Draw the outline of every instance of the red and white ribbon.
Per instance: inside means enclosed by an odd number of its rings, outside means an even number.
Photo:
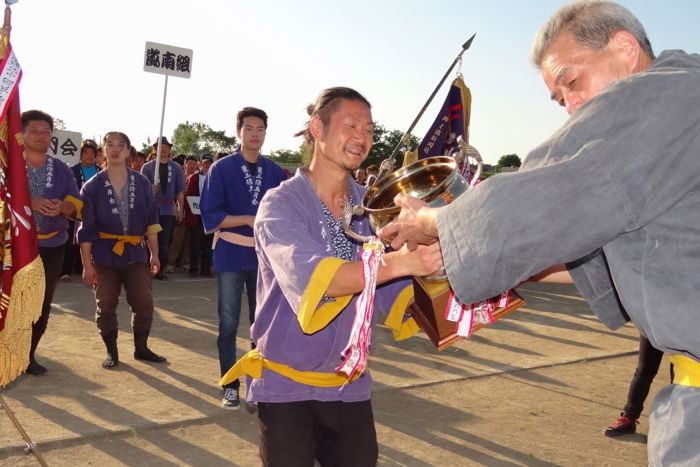
[[[456,323],[456,328],[455,333],[459,336],[469,338],[477,325],[481,325],[490,324],[494,322],[493,312],[498,308],[506,308],[511,300],[509,290],[500,294],[498,298],[494,300],[488,299],[467,306],[458,300],[453,291],[450,292],[444,316],[445,319]]]
[[[356,303],[355,315],[349,341],[341,355],[344,359],[343,363],[335,370],[346,374],[349,380],[357,372],[362,373],[366,370],[369,347],[371,341],[372,325],[374,309],[374,298],[376,289],[379,264],[382,262],[383,246],[377,237],[369,242],[364,244],[361,256],[365,286]]]

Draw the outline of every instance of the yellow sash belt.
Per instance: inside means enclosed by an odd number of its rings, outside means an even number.
[[[98,232],[99,238],[104,239],[114,239],[118,241],[115,244],[112,249],[114,253],[120,256],[124,254],[123,253],[125,248],[125,242],[135,246],[140,243],[143,239],[143,235],[139,236],[120,235],[116,235],[102,232]]]
[[[219,386],[224,386],[237,379],[244,374],[257,379],[262,377],[263,367],[274,371],[299,383],[319,387],[337,387],[356,380],[360,375],[356,373],[349,381],[345,375],[337,373],[325,373],[305,371],[298,371],[286,365],[273,362],[263,358],[259,350],[255,349],[248,352],[232,366],[230,370],[223,376],[219,382]]]
[[[674,376],[673,383],[688,386],[700,387],[700,363],[688,357],[674,354],[670,358],[671,362],[673,365],[673,370]]]
[[[60,231],[55,231],[47,234],[38,234],[37,237],[40,240],[48,239],[53,237],[57,235],[59,232]]]

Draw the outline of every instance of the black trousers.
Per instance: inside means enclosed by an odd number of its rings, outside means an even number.
[[[118,331],[117,308],[123,283],[126,292],[126,299],[131,309],[131,323],[134,334],[141,333],[146,333],[150,331],[153,319],[154,306],[152,292],[152,282],[148,263],[132,263],[125,267],[113,267],[101,265],[95,265],[99,279],[95,288],[96,308],[96,323],[101,335],[107,334]]]
[[[204,228],[202,225],[192,227],[188,227],[190,243],[189,254],[189,261],[190,267],[189,272],[194,273],[202,273],[207,274],[211,273],[212,255],[212,248],[213,234],[204,234]]]
[[[65,244],[55,247],[39,247],[39,253],[43,263],[45,274],[45,291],[41,314],[39,318],[32,326],[32,337],[30,351],[30,360],[33,361],[35,352],[39,342],[46,330],[51,308],[51,304],[55,290],[59,280],[64,257]]]
[[[648,395],[652,383],[658,371],[663,356],[663,352],[653,347],[645,336],[640,335],[639,351],[638,356],[638,364],[629,387],[627,402],[624,408],[624,412],[631,418],[638,419],[643,411],[644,402]]]
[[[257,403],[260,423],[260,453],[263,465],[273,467],[279,466],[290,467],[313,467],[315,458],[324,467],[368,467],[375,466],[378,458],[378,448],[370,400],[360,402],[322,401],[306,401],[283,403]]]
[[[78,245],[74,244],[74,237],[77,224],[73,221],[69,221],[68,235],[68,239],[65,245],[65,250],[63,263],[61,272],[61,276],[63,275],[82,274],[82,266],[79,249]]]

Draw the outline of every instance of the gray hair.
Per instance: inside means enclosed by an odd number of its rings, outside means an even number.
[[[655,58],[650,41],[641,23],[628,9],[616,3],[605,0],[579,0],[561,7],[540,29],[531,48],[531,59],[535,66],[539,69],[547,51],[562,32],[566,31],[571,33],[574,39],[580,44],[594,50],[599,50],[605,48],[613,35],[617,32],[622,30],[630,32],[638,41],[642,49],[651,59]]]

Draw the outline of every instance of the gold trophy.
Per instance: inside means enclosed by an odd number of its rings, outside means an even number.
[[[400,212],[400,208],[394,204],[394,198],[399,192],[425,201],[431,207],[445,206],[469,189],[470,185],[460,174],[460,163],[469,163],[469,157],[476,158],[478,168],[472,180],[478,180],[482,164],[481,158],[478,152],[473,146],[461,142],[458,157],[440,156],[425,158],[392,172],[391,164],[384,161],[382,170],[376,183],[371,187],[363,198],[361,206],[347,207],[344,218],[345,230],[348,235],[362,241],[369,240],[350,231],[349,223],[351,216],[368,213],[371,226],[375,233],[394,219]],[[446,310],[451,292],[451,286],[443,270],[441,274],[413,278],[415,300],[408,310],[425,332],[438,350],[442,350],[459,340],[461,336],[457,335],[457,323],[446,319]],[[510,291],[510,296],[506,306],[498,306],[490,313],[494,320],[498,320],[526,303],[515,291]],[[472,325],[472,332],[484,327],[485,323]],[[498,296],[489,300],[493,303],[498,303]]]

